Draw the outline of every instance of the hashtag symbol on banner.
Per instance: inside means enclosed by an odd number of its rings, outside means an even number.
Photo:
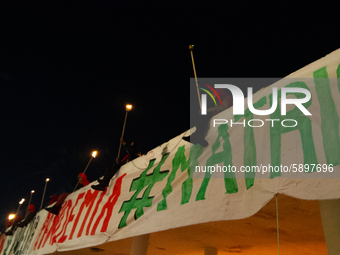
[[[131,184],[130,191],[135,191],[135,192],[129,201],[124,201],[120,209],[119,213],[124,211],[124,214],[119,224],[119,228],[125,227],[127,225],[126,221],[128,216],[134,208],[136,210],[134,215],[135,221],[144,214],[144,207],[152,207],[153,196],[150,197],[150,193],[155,183],[163,180],[168,174],[170,170],[166,170],[161,172],[160,169],[163,164],[169,155],[170,154],[165,154],[158,165],[150,175],[146,173],[154,166],[155,159],[150,160],[149,164],[146,170],[144,170],[142,174],[137,178],[133,180]],[[145,187],[147,187],[144,192],[141,198],[137,198],[139,194]]]

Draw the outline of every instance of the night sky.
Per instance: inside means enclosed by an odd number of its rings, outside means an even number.
[[[132,103],[135,107],[128,115],[125,136],[127,142],[138,141],[144,154],[190,128],[189,80],[193,75],[192,63],[188,46],[193,43],[197,77],[283,77],[339,48],[338,7],[325,2],[300,5],[296,2],[278,1],[117,1],[92,0],[72,1],[13,1],[0,2],[0,98],[1,108],[0,143],[1,147],[0,160],[0,226],[1,230],[9,213],[15,213],[21,198],[27,198],[21,209],[21,215],[27,207],[30,191],[35,190],[32,201],[39,208],[46,177],[51,179],[47,187],[45,205],[50,195],[72,190],[78,173],[84,170],[93,150],[99,150],[98,157],[93,160],[87,172],[88,179],[92,181],[103,175],[108,167],[116,158],[125,115],[125,103]]]

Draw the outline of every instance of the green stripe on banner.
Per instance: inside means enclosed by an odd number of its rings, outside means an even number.
[[[244,161],[244,167],[249,166],[250,168],[257,165],[256,152],[256,146],[255,142],[254,129],[249,125],[245,125],[244,132],[244,157],[243,155]],[[248,189],[254,185],[254,180],[256,173],[256,172],[251,171],[249,172],[245,172],[245,180],[246,188]],[[245,117],[246,118],[246,122],[247,124],[249,120],[253,119],[253,112],[252,114],[248,108],[245,111],[245,112],[244,116],[240,115],[236,115],[235,118],[235,122],[237,122],[241,117]],[[255,109],[258,109],[262,107],[266,104],[266,97],[263,97],[255,103],[254,106]]]
[[[340,165],[340,149],[339,126],[339,119],[335,104],[333,98],[327,71],[326,66],[317,70],[313,73],[316,91],[320,106],[321,118],[321,126],[323,141],[323,145],[325,153],[327,164]],[[339,66],[336,73],[339,75]]]
[[[223,124],[218,127],[218,134],[217,138],[212,146],[212,155],[208,158],[206,162],[206,166],[213,166],[223,162],[225,167],[229,165],[232,166],[232,150],[231,145],[229,139],[230,136],[228,130],[228,124]],[[225,189],[227,194],[238,193],[238,188],[235,173],[227,171],[224,174]],[[196,201],[205,200],[205,196],[206,190],[210,180],[211,176],[212,175],[210,171],[207,171],[204,178],[196,197]],[[224,141],[223,146],[223,151],[216,153],[216,152],[220,147],[220,140],[221,136]]]
[[[133,195],[128,201],[124,201],[119,211],[120,212],[125,212],[119,224],[118,228],[121,228],[127,226],[127,219],[132,210],[136,209],[134,216],[135,220],[136,220],[144,214],[144,207],[151,207],[154,196],[149,197],[151,190],[156,182],[160,182],[166,177],[170,170],[160,171],[161,167],[169,156],[169,154],[164,154],[161,160],[157,166],[152,173],[148,174],[146,173],[154,166],[155,159],[151,160],[147,169],[143,171],[140,177],[134,179],[131,184],[130,191],[137,191]],[[141,193],[144,189],[146,188],[141,198],[138,198],[139,193]]]
[[[337,84],[339,92],[340,94],[340,65],[339,63],[337,70],[336,69],[337,75]]]
[[[172,162],[172,170],[167,180],[167,183],[165,187],[162,192],[163,199],[157,204],[157,211],[159,211],[167,209],[167,202],[166,200],[168,195],[173,191],[172,187],[172,183],[175,179],[177,171],[181,166],[181,172],[187,170],[187,174],[188,178],[182,183],[182,199],[181,204],[183,204],[188,203],[192,193],[193,181],[191,177],[190,176],[190,156],[188,160],[187,161],[185,154],[185,147],[184,145],[180,147],[179,147]]]
[[[271,164],[274,168],[275,166],[280,167],[281,163],[281,144],[282,134],[294,131],[299,129],[302,146],[304,160],[304,164],[318,164],[314,143],[312,130],[311,119],[307,116],[303,115],[299,108],[295,107],[291,110],[287,112],[286,116],[281,116],[280,111],[280,107],[278,107],[272,115],[271,113],[271,119],[278,119],[281,121],[285,119],[292,119],[296,120],[298,124],[294,127],[284,127],[280,125],[276,125],[270,128],[270,142],[271,160]],[[303,88],[309,90],[308,86],[303,82],[294,82],[284,87],[292,87]],[[301,93],[287,93],[287,95],[294,94],[298,98],[303,98],[306,96]],[[281,173],[272,171],[270,177],[273,178],[277,176],[281,176]],[[305,103],[302,105],[307,109],[312,103],[312,99]],[[269,95],[270,101],[271,106],[272,104],[272,95],[273,94]],[[281,98],[281,89],[278,92],[278,98]]]

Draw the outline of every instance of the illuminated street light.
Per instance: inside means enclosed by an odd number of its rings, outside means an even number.
[[[126,112],[123,128],[121,138],[123,138],[125,130],[126,123],[127,117],[128,112],[131,111],[132,107],[132,105],[131,104],[127,104],[126,107]],[[120,154],[121,149],[122,141],[120,143],[119,150],[117,158],[117,160],[119,160]]]
[[[19,203],[19,205],[16,212],[14,216],[14,218],[13,225],[14,223],[15,222],[19,211],[22,204],[23,204],[25,200],[26,199],[22,198]]]
[[[131,104],[127,104],[126,107],[126,111],[128,111],[126,112],[131,111],[132,107],[132,105]]]
[[[26,219],[27,216],[29,207],[31,202],[32,196],[35,191],[33,190],[31,190],[30,198],[29,201],[25,216]]]
[[[97,151],[93,151],[91,155],[91,157],[86,167],[85,166],[85,171],[84,169],[83,173],[84,175],[91,162],[93,158],[96,158],[98,152]],[[79,184],[80,183],[80,179],[79,179],[73,191],[74,192]]]
[[[84,175],[91,162],[93,158],[95,158],[97,155],[97,151],[93,151],[91,155],[91,157],[86,167],[85,168],[84,173],[83,171]]]
[[[92,154],[92,158],[95,158],[97,155],[97,151],[93,151]]]
[[[49,178],[46,178],[44,190],[41,202],[40,209],[41,211],[42,207],[44,198],[46,190],[47,184],[50,180]]]
[[[9,220],[11,220],[15,218],[15,214],[10,214],[8,217]]]

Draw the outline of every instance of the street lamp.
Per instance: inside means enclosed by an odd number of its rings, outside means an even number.
[[[13,225],[15,223],[17,216],[21,206],[25,200],[26,199],[22,198],[19,203],[19,205],[15,214],[13,215],[15,216],[11,216],[10,214],[9,218],[10,216],[14,218]]]
[[[44,190],[41,202],[40,209],[41,211],[42,207],[44,198],[46,190],[47,184],[50,180],[49,178],[46,178]]]
[[[132,110],[132,106],[131,104],[127,104],[126,107],[126,112],[123,128],[121,138],[123,138],[125,130],[126,123],[127,117],[128,112]],[[120,143],[119,150],[118,154],[117,159],[118,160],[120,156],[121,146],[122,144],[122,140]]]
[[[91,157],[86,167],[85,166],[85,171],[84,169],[83,173],[84,175],[91,162],[93,158],[96,158],[98,152],[97,151],[93,151],[91,155]],[[79,179],[73,191],[73,193],[80,182],[80,179]]]
[[[27,216],[29,207],[31,203],[32,196],[35,191],[33,189],[31,192],[29,201],[25,216],[26,219]]]
[[[96,157],[96,156],[98,152],[97,151],[93,151],[91,155],[92,155],[92,158],[91,159]]]
[[[91,155],[91,157],[86,167],[85,166],[85,170],[83,171],[84,175],[91,162],[93,158],[96,158],[98,152],[97,151],[93,151]]]
[[[127,104],[126,106],[126,110],[127,112],[131,110],[132,109],[132,105],[131,104]]]

